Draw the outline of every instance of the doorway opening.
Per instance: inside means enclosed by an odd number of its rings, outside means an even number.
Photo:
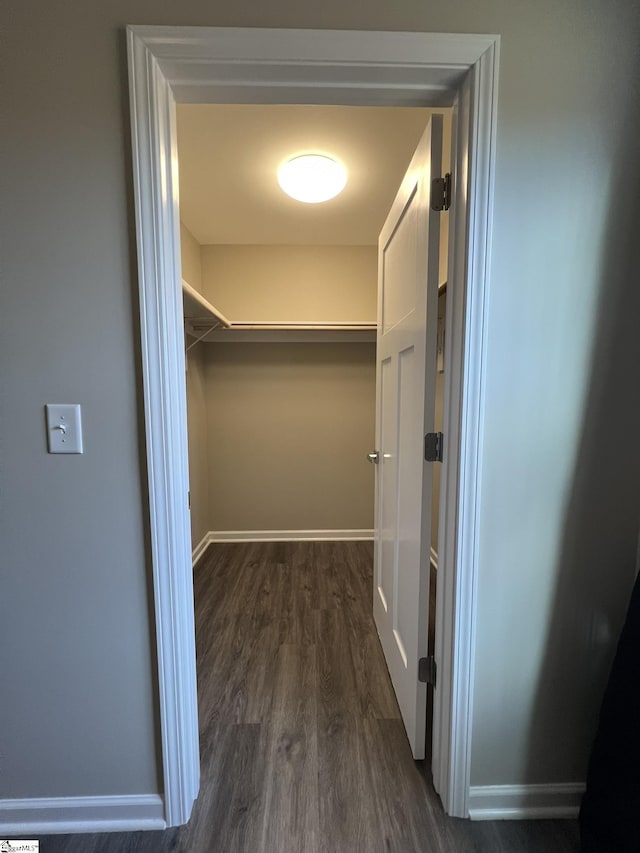
[[[188,324],[187,375],[192,544],[196,558],[215,542],[357,541],[374,537],[374,475],[398,452],[380,454],[380,465],[372,466],[365,461],[374,440],[376,373],[375,335],[379,272],[378,238],[432,111],[427,108],[221,105],[177,105],[177,120],[183,281],[216,306],[221,317],[234,318],[231,328],[207,330],[205,319],[192,316]],[[306,149],[332,152],[348,168],[347,186],[337,205],[299,205],[282,196],[276,182],[277,165],[289,154]],[[433,477],[433,516],[423,576],[432,568],[428,611],[419,618],[429,621],[430,655],[434,654],[435,588],[439,478]],[[430,262],[438,268],[431,277],[443,291],[447,278],[447,211],[438,214],[441,239]],[[443,163],[434,175],[450,171],[451,109],[434,112],[444,116]],[[429,732],[427,750],[431,755],[432,697],[428,714],[423,705],[416,757],[424,757],[425,726]],[[439,370],[435,407],[442,422],[444,352],[441,344]],[[345,575],[343,588],[334,583],[332,596],[343,601],[359,585]],[[420,432],[409,467],[419,470],[422,457]],[[249,686],[244,679],[233,701],[265,705],[242,694]],[[283,607],[289,619],[300,619],[290,595]],[[435,324],[431,324],[429,364],[435,366]],[[327,613],[326,604],[302,609],[311,618]],[[406,549],[411,532],[404,530],[398,546]],[[256,565],[264,563],[265,551],[256,550]],[[313,630],[308,624],[301,634],[307,642]],[[289,630],[285,635],[290,644],[300,637]],[[410,286],[418,290],[427,286],[421,278]],[[401,221],[413,214],[402,208]],[[303,591],[316,584],[306,578]],[[215,649],[202,655],[210,662]],[[228,558],[237,561],[238,548]],[[288,577],[293,588],[300,580]],[[406,527],[406,517],[395,522]],[[375,557],[385,559],[384,548]],[[417,659],[409,667],[417,672]]]

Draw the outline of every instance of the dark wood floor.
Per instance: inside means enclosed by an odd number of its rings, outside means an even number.
[[[188,826],[161,832],[46,837],[41,842],[42,853],[348,853],[538,853],[570,853],[578,850],[576,823],[569,821],[473,823],[446,817],[432,786],[428,764],[412,759],[371,616],[372,550],[370,543],[275,543],[212,545],[195,570],[195,586],[202,777],[200,795]]]

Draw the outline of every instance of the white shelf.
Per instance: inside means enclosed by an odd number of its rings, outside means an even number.
[[[208,301],[186,281],[182,279],[185,330],[188,335],[204,342],[311,342],[376,342],[377,328],[376,323],[366,322],[319,322],[297,321],[293,322],[231,321]]]
[[[228,328],[231,324],[229,320],[197,291],[183,279],[182,286],[184,318],[186,322],[186,332],[193,337],[198,337],[203,331],[196,331],[196,327],[201,328]]]
[[[376,342],[376,325],[363,326],[331,324],[315,324],[299,325],[277,324],[261,326],[239,327],[233,322],[229,328],[213,330],[205,334],[203,340],[208,342],[241,343],[336,343],[340,342],[361,343]]]
[[[303,321],[232,321],[231,328],[239,330],[294,330],[298,331],[303,330],[329,330],[352,331],[367,331],[376,329],[376,324],[367,322]]]

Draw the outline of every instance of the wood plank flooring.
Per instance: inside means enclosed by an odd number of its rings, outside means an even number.
[[[473,823],[446,817],[431,783],[429,765],[412,759],[372,619],[372,544],[320,542],[212,545],[195,571],[195,592],[202,778],[201,791],[188,826],[164,831],[75,836],[49,836],[41,840],[42,853],[346,853],[573,853],[579,849],[575,821]]]

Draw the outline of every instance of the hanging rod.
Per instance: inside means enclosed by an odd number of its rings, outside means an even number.
[[[366,322],[272,322],[261,321],[241,322],[231,321],[229,328],[231,330],[256,330],[260,331],[277,330],[285,330],[300,331],[304,330],[333,331],[361,331],[374,330],[377,328],[376,323]]]

